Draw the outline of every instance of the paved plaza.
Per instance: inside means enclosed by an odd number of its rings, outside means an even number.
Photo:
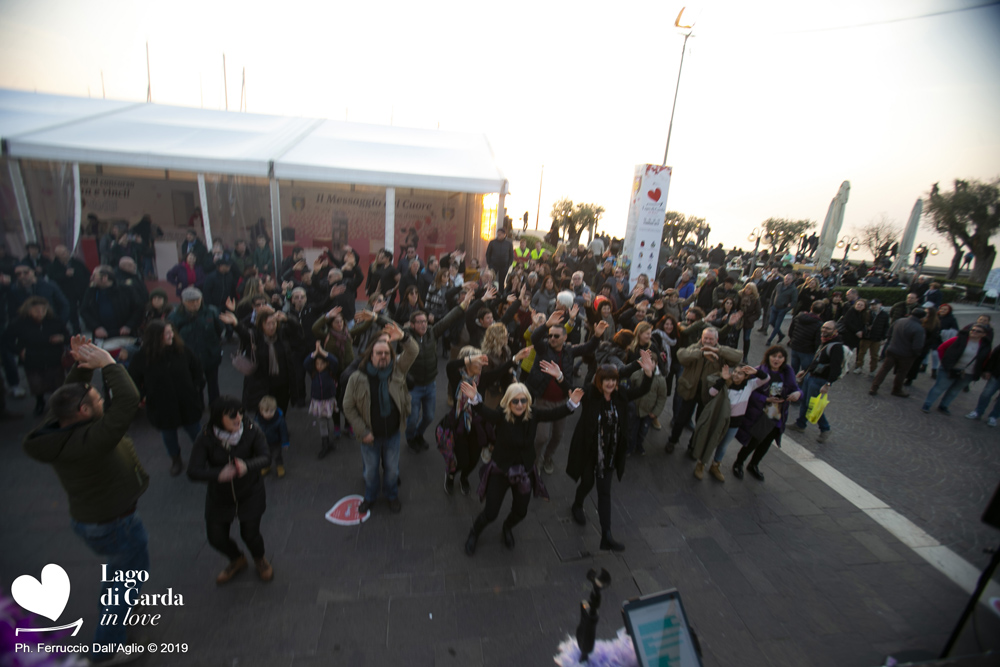
[[[728,481],[696,480],[682,446],[672,455],[663,454],[666,431],[650,431],[646,457],[629,459],[623,482],[612,487],[614,535],[628,547],[622,555],[598,551],[596,496],[591,495],[584,529],[572,522],[569,511],[574,485],[563,471],[573,419],[557,456],[557,473],[546,478],[552,501],[533,500],[512,552],[503,547],[499,520],[484,531],[473,559],[461,549],[480,504],[477,497],[443,493],[443,461],[436,451],[401,454],[403,512],[394,516],[383,499],[363,526],[339,527],[323,518],[338,498],[363,491],[358,443],[341,438],[333,455],[317,462],[319,436],[304,410],[290,410],[291,450],[286,456],[287,477],[267,479],[268,507],[261,527],[276,579],[264,585],[249,571],[222,588],[213,582],[225,559],[207,545],[203,525],[204,486],[168,475],[169,461],[158,435],[140,412],[131,433],[152,480],[138,507],[150,535],[151,572],[143,592],[182,594],[184,606],[161,607],[162,623],[139,631],[139,640],[187,643],[188,653],[145,655],[139,665],[407,665],[551,665],[560,641],[577,626],[579,601],[588,594],[587,569],[605,567],[613,578],[597,633],[609,639],[621,625],[622,600],[676,586],[701,641],[706,665],[872,666],[905,649],[939,652],[968,599],[968,593],[857,506],[788,455],[825,462],[979,570],[990,560],[983,548],[1000,546],[1000,532],[978,520],[1000,477],[1000,431],[962,418],[975,403],[982,381],[955,402],[952,417],[920,413],[920,401],[932,382],[924,374],[913,384],[911,399],[867,395],[868,376],[851,375],[833,387],[828,414],[834,429],[829,443],[816,444],[814,426],[805,434],[790,433],[788,452],[772,449],[761,466],[767,481],[736,480],[729,471],[737,449],[732,446],[723,467]],[[52,470],[27,458],[19,443],[34,418],[5,426],[1,453],[0,580],[5,595],[12,579],[54,561],[67,569],[74,588],[63,619],[85,619],[80,639],[91,641],[100,590],[100,562],[70,530],[66,498]],[[981,604],[953,654],[959,656],[1000,650],[1000,619]],[[239,376],[224,363],[223,392],[239,394]],[[955,663],[963,665],[996,665],[997,655]],[[442,360],[437,415],[446,409]],[[755,333],[752,361],[764,350],[764,338]],[[12,410],[30,411],[27,400],[11,402]],[[191,444],[181,435],[185,462]]]

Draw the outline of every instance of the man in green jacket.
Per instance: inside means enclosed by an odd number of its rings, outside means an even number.
[[[433,421],[436,403],[436,378],[438,373],[437,350],[437,338],[462,320],[474,294],[471,290],[466,292],[464,300],[431,327],[429,327],[427,313],[418,310],[412,313],[406,328],[411,334],[419,347],[417,356],[409,371],[409,377],[413,385],[410,389],[411,409],[406,426],[406,439],[411,450],[418,453],[428,449],[429,445],[424,437],[424,433]]]
[[[47,421],[26,436],[23,446],[29,456],[53,467],[68,497],[72,529],[105,562],[109,577],[120,571],[148,571],[150,563],[147,546],[148,536],[141,519],[136,514],[137,501],[148,487],[149,477],[138,459],[131,439],[126,432],[138,409],[139,393],[124,367],[117,365],[109,353],[79,335],[71,339],[72,355],[77,362],[64,383],[49,399]],[[124,583],[115,583],[113,600],[121,601],[114,605],[102,605],[101,619],[115,619],[115,623],[97,624],[94,641],[98,644],[123,644],[127,642],[124,620],[127,609]],[[106,411],[103,396],[89,384],[95,369],[101,369],[107,395],[113,399]],[[108,661],[121,659],[113,653],[106,653]],[[144,579],[140,579],[135,589],[136,597]]]
[[[388,341],[377,337],[369,346],[361,360],[359,369],[350,376],[344,395],[344,413],[352,427],[356,438],[360,440],[365,482],[365,499],[359,506],[359,513],[364,514],[371,508],[377,498],[380,488],[384,488],[392,513],[398,513],[401,509],[398,493],[400,434],[405,428],[410,409],[410,400],[406,385],[406,375],[418,354],[418,343],[391,321],[382,330],[388,334]],[[399,340],[400,357],[396,360],[392,347]],[[384,467],[383,484],[379,480],[379,467]]]

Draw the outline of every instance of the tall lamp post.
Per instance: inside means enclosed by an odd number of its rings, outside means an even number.
[[[673,101],[670,119],[668,129],[668,134],[662,166],[666,166],[670,143],[675,110],[685,53],[687,40],[693,34],[693,25],[681,25],[680,21],[685,8],[682,7],[675,21],[674,27],[687,30],[682,47],[682,51]]]
[[[856,237],[851,237],[844,235],[837,244],[837,248],[844,248],[844,254],[843,263],[847,263],[848,253],[851,250],[858,251],[860,248],[860,240]]]

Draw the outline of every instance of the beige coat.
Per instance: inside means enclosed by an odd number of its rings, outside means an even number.
[[[372,432],[370,413],[371,401],[369,381],[365,369],[361,368],[350,376],[344,395],[344,413],[355,433],[355,437],[360,441]],[[411,408],[411,400],[406,384],[406,374],[416,358],[419,350],[418,344],[411,336],[402,344],[400,356],[396,359],[392,375],[389,381],[389,393],[400,414],[400,431],[404,431]]]
[[[677,357],[680,364],[684,367],[684,371],[678,380],[678,393],[683,400],[692,400],[696,398],[704,405],[708,403],[711,397],[709,393],[710,386],[707,382],[708,375],[721,374],[722,365],[727,364],[732,367],[742,362],[742,354],[739,350],[723,345],[719,345],[719,360],[706,359],[703,355],[700,342],[678,350]]]

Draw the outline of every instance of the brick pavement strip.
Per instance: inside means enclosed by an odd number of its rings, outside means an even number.
[[[598,552],[594,497],[587,503],[588,527],[580,528],[567,519],[573,484],[561,471],[547,479],[552,502],[533,500],[513,553],[502,546],[498,521],[484,532],[474,559],[461,553],[465,535],[481,506],[476,498],[443,495],[441,458],[434,453],[402,452],[402,514],[392,516],[381,502],[368,522],[358,527],[335,527],[322,517],[338,498],[361,490],[359,445],[342,439],[335,454],[318,463],[314,458],[319,438],[303,410],[289,411],[292,445],[286,457],[287,478],[266,480],[269,505],[262,529],[276,575],[272,584],[261,584],[250,571],[221,589],[212,581],[224,560],[206,545],[202,520],[204,488],[183,478],[171,478],[160,438],[140,416],[132,429],[138,452],[153,480],[138,509],[150,533],[152,569],[145,592],[172,590],[185,596],[184,607],[163,608],[164,624],[143,630],[149,640],[188,642],[191,654],[145,656],[140,665],[486,665],[549,664],[561,640],[577,626],[579,601],[588,595],[587,568],[607,567],[614,578],[603,607],[598,635],[610,638],[621,623],[617,607],[626,598],[677,586],[703,643],[706,665],[878,665],[886,652],[909,648],[939,651],[967,598],[964,592],[874,521],[808,472],[808,466],[830,466],[877,498],[868,511],[891,507],[939,541],[965,554],[997,536],[976,524],[986,486],[996,481],[997,454],[974,437],[986,427],[951,418],[948,429],[933,429],[945,419],[912,414],[917,405],[896,399],[862,400],[852,378],[836,388],[830,408],[835,431],[826,447],[800,439],[813,458],[803,467],[777,451],[763,461],[767,482],[695,480],[684,454],[663,455],[664,432],[651,432],[647,456],[629,460],[623,483],[614,482],[614,530],[628,547],[622,555]],[[70,531],[64,494],[51,470],[26,458],[18,443],[31,422],[24,420],[3,439],[0,581],[38,572],[45,563],[59,562],[69,573],[74,588],[63,618],[84,618],[88,638],[95,623],[99,562]],[[1000,648],[1000,619],[979,609],[979,635],[995,650]],[[960,448],[966,458],[961,479],[951,479],[947,447]],[[223,391],[238,392],[236,373],[223,368]],[[958,652],[975,653],[976,637],[965,632]],[[918,485],[936,481],[932,500]],[[559,471],[568,449],[565,442],[556,456]]]

